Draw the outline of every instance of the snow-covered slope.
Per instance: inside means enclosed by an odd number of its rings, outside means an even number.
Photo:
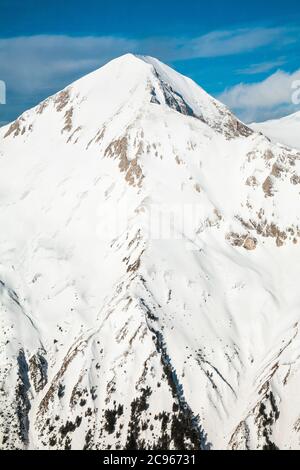
[[[300,111],[280,119],[267,121],[266,122],[258,123],[251,124],[251,127],[256,131],[264,133],[267,136],[275,143],[280,143],[291,147],[300,150]]]
[[[1,307],[0,382],[0,448],[37,449],[106,449],[110,448],[211,449],[300,448],[300,366],[299,221],[300,155],[296,151],[276,146],[238,121],[229,111],[190,80],[152,58],[126,55],[76,82],[0,130],[0,293]]]

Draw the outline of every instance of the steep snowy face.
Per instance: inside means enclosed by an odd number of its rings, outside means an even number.
[[[252,131],[189,79],[152,58],[127,55],[76,82],[0,130],[0,299],[1,303],[0,374],[0,428],[1,448],[36,449],[106,449],[110,448],[211,449],[300,448],[300,403],[297,398],[300,383],[299,288],[299,216],[300,153],[272,143],[265,137]]]
[[[267,121],[260,123],[254,123],[250,125],[255,131],[264,133],[268,137],[275,143],[279,143],[300,150],[300,111],[293,114],[280,119]]]

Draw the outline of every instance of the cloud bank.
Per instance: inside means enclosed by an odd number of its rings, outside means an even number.
[[[164,61],[171,63],[199,58],[223,57],[252,52],[257,49],[265,47],[271,44],[281,44],[293,41],[294,30],[282,28],[249,28],[221,31],[214,31],[201,36],[189,38],[155,38],[133,39],[124,37],[108,36],[99,37],[95,36],[75,37],[63,35],[47,35],[6,38],[0,39],[0,79],[6,81],[7,91],[7,106],[0,108],[0,121],[4,121],[4,113],[7,120],[12,119],[29,107],[35,105],[44,98],[64,87],[68,84],[89,72],[98,68],[111,59],[128,52],[152,55]],[[241,96],[245,102],[245,96],[236,90],[226,91],[222,98],[230,105],[236,102],[235,96]]]
[[[300,68],[294,72],[290,74],[280,70],[271,75],[266,79],[260,82],[249,84],[242,83],[226,90],[218,98],[230,108],[236,111],[242,118],[245,122],[262,121],[270,117],[275,118],[299,110],[299,106],[294,99],[296,90],[293,86],[300,78]]]

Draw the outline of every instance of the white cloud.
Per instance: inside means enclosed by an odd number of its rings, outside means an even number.
[[[287,60],[281,59],[279,59],[279,60],[255,64],[251,64],[250,66],[243,69],[240,69],[236,71],[237,74],[246,75],[254,75],[271,71],[271,70],[281,66],[285,64]]]
[[[7,82],[7,87],[20,92],[28,92],[33,91],[38,92],[55,88],[79,75],[98,67],[115,55],[119,55],[125,53],[129,50],[136,48],[136,41],[112,37],[75,37],[43,35],[41,36],[34,36],[0,39],[0,76]]]
[[[136,49],[137,45],[135,41],[113,37],[76,37],[46,35],[0,39],[0,79],[5,81],[7,89],[7,105],[0,108],[0,122],[11,121],[25,110],[39,102],[43,99],[63,88],[73,81],[103,65],[107,61],[114,57]]]
[[[279,40],[288,40],[292,31],[285,28],[255,28],[253,29],[241,29],[225,31],[214,31],[191,41],[189,45],[187,46],[190,51],[191,56],[196,57],[212,57],[233,55],[251,51],[257,48],[269,45]]]
[[[194,38],[149,38],[137,40],[111,36],[96,37],[92,36],[76,37],[53,35],[46,35],[10,38],[0,39],[0,78],[8,81],[7,85],[13,89],[22,87],[23,90],[45,90],[60,85],[62,80],[65,82],[100,66],[110,59],[128,52],[136,52],[154,55],[163,60],[170,61],[209,57],[233,55],[249,51],[289,37],[290,33],[286,28],[257,28],[255,29],[241,29],[226,31],[213,31],[208,34]]]
[[[280,70],[270,76],[266,79],[260,82],[249,84],[242,83],[226,90],[218,98],[236,112],[247,122],[273,118],[297,110],[296,106],[293,102],[293,95],[296,91],[291,87],[295,81],[300,79],[300,69],[290,74]]]
[[[47,35],[6,38],[0,39],[0,79],[6,81],[7,91],[7,105],[1,108],[1,121],[11,119],[24,110],[65,86],[81,76],[101,66],[106,62],[113,58],[128,52],[139,53],[153,55],[164,61],[171,62],[190,59],[232,55],[249,52],[272,43],[277,44],[292,40],[295,30],[284,28],[257,28],[255,29],[239,29],[224,31],[214,31],[202,36],[191,38],[152,38],[134,39],[111,36],[96,37],[92,36],[78,37],[72,37],[64,35]]]

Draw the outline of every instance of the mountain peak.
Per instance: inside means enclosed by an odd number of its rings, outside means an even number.
[[[205,92],[202,88],[189,78],[184,76],[158,60],[149,56],[135,55],[129,53],[115,59],[93,72],[74,82],[60,92],[49,98],[33,109],[25,113],[12,124],[0,131],[7,138],[11,136],[25,135],[27,131],[34,132],[39,126],[40,116],[48,115],[54,125],[60,133],[73,132],[78,129],[81,134],[84,129],[88,129],[88,134],[95,126],[104,128],[110,122],[123,116],[123,126],[128,126],[142,114],[160,111],[162,120],[165,112],[176,112],[188,118],[197,119],[214,131],[223,134],[228,138],[251,135],[252,131],[238,120],[227,108]],[[54,111],[59,112],[56,119],[53,114]],[[80,141],[78,133],[76,142]]]
[[[261,134],[253,133],[226,109],[192,81],[153,58],[129,55],[118,59],[65,88],[0,131],[0,307],[0,319],[3,333],[0,337],[0,429],[2,449],[226,449],[266,449],[299,447],[299,407],[297,399],[300,381],[299,334],[300,221],[299,212],[300,153],[274,145]]]

